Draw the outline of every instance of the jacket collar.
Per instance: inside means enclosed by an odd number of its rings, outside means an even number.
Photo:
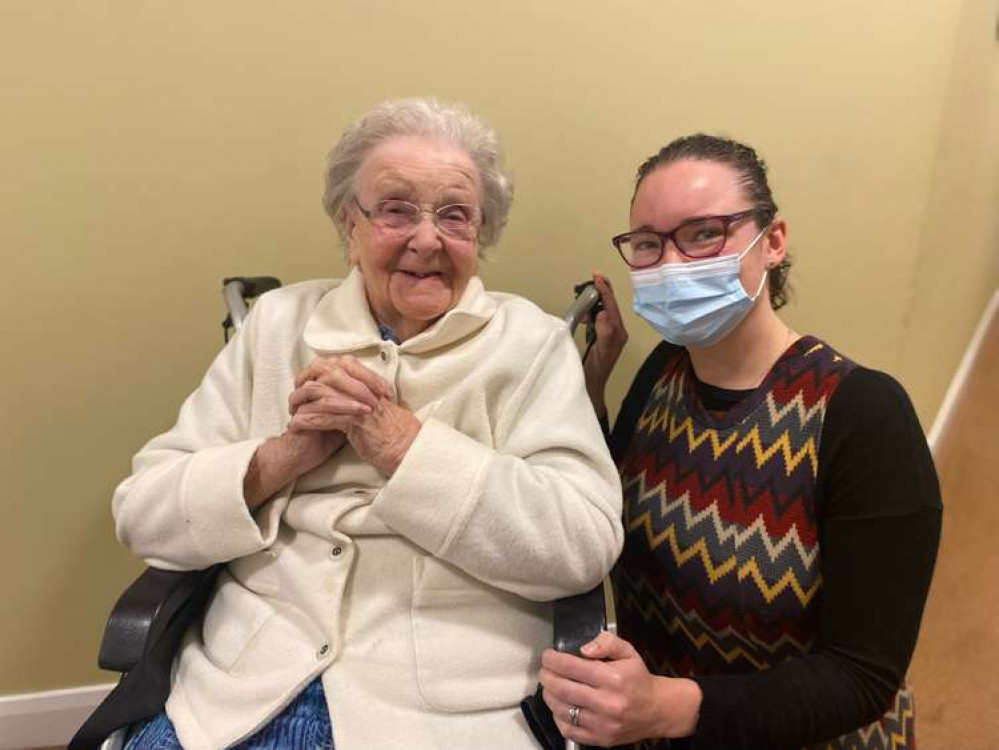
[[[360,271],[355,267],[340,284],[325,294],[311,314],[304,329],[303,339],[310,348],[324,353],[341,354],[381,345],[383,340],[368,303]],[[424,331],[399,345],[400,351],[416,354],[428,352],[451,344],[475,332],[490,320],[496,309],[496,303],[484,290],[481,280],[476,276],[470,279],[458,304]]]

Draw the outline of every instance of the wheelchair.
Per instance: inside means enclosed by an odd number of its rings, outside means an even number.
[[[215,580],[224,563],[200,571],[170,571],[149,567],[120,595],[109,617],[100,645],[98,661],[100,668],[121,674],[117,684],[79,729],[68,746],[68,750],[120,750],[125,746],[130,726],[161,712],[169,693],[173,657],[186,630],[198,618],[212,592]],[[593,590],[553,602],[554,648],[574,654],[602,630],[615,630],[613,596],[608,579]],[[223,280],[223,296],[228,311],[222,326],[226,343],[232,332],[240,330],[254,298],[281,285],[275,277],[231,277]],[[577,744],[562,738],[540,696],[540,691],[525,698],[520,706],[528,723],[544,750],[581,750]],[[592,343],[594,335],[592,319],[599,306],[599,294],[590,282],[575,286],[575,300],[563,317],[572,335],[581,322],[587,322],[586,343]]]

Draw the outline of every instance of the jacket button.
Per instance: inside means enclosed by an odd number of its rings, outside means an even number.
[[[334,557],[339,557],[342,553],[342,547],[338,546],[334,546],[331,550],[331,555]]]
[[[323,659],[326,655],[329,652],[330,648],[329,644],[325,643],[320,647],[317,652],[317,659]]]
[[[383,362],[387,362],[389,358],[387,351],[382,350],[380,353],[380,358]]]

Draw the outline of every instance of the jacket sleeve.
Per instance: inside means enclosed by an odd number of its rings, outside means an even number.
[[[598,584],[617,558],[623,542],[620,483],[585,390],[579,356],[563,325],[552,329],[520,385],[499,411],[492,448],[431,417],[425,422],[399,468],[376,498],[373,508],[387,524],[433,554],[486,583],[533,600],[549,600],[586,590]]]
[[[111,501],[117,536],[124,545],[152,566],[168,569],[197,569],[255,552],[269,545],[277,532],[277,521],[288,495],[286,490],[251,515],[243,496],[243,479],[251,458],[263,439],[250,437],[249,425],[253,386],[252,345],[258,315],[250,314],[243,328],[220,353],[207,372],[198,388],[185,400],[174,428],[150,441],[133,459],[132,474],[118,486]]]

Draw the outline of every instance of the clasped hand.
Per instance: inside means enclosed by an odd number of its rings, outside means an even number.
[[[289,411],[291,418],[287,431],[303,440],[325,443],[326,459],[348,441],[359,456],[386,475],[391,475],[401,462],[419,430],[421,424],[411,412],[394,401],[392,388],[385,380],[349,355],[318,357],[296,376],[294,389],[289,398]]]
[[[562,735],[580,744],[607,747],[630,743],[644,738],[677,737],[690,735],[695,728],[701,700],[700,688],[691,680],[662,677],[651,674],[631,643],[604,631],[595,639],[582,647],[582,657],[547,649],[543,654],[539,678],[543,688],[543,696]]]

